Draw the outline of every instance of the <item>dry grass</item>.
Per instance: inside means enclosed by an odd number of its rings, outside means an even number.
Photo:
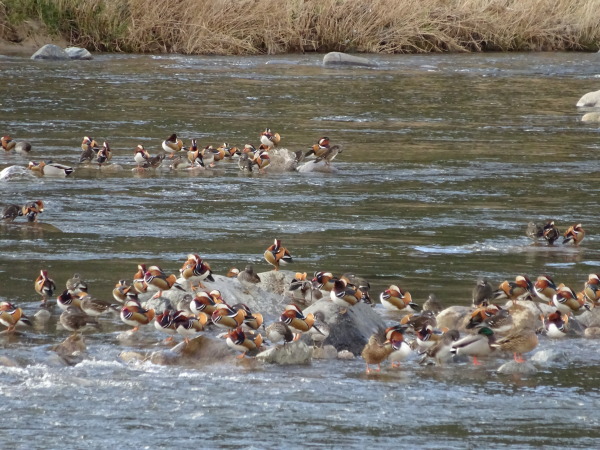
[[[70,40],[72,44],[96,50],[140,52],[176,52],[190,54],[270,54],[335,51],[381,53],[452,51],[598,50],[600,42],[599,0],[297,0],[0,0],[0,38],[9,39],[11,27],[28,18],[39,19],[50,29]]]

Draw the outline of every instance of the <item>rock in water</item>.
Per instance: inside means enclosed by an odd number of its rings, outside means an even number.
[[[31,56],[31,59],[56,60],[71,60],[70,56],[60,47],[56,45],[52,44],[46,44]]]
[[[63,51],[71,58],[69,59],[78,60],[92,60],[93,58],[92,54],[87,50],[83,48],[79,47],[68,47]]]
[[[498,367],[497,372],[503,374],[510,374],[533,375],[537,373],[538,371],[532,363],[528,362],[518,363],[515,361],[510,361]]]
[[[312,349],[304,343],[300,341],[296,341],[285,345],[279,345],[262,352],[257,355],[256,358],[266,363],[270,363],[282,365],[298,365],[310,363],[312,356]]]
[[[323,65],[329,66],[333,65],[338,66],[358,66],[373,67],[377,64],[366,58],[351,55],[346,53],[340,52],[330,52],[325,55],[323,59]]]
[[[61,343],[56,345],[52,348],[65,363],[69,365],[76,365],[84,359],[87,348],[82,335],[77,333],[70,336]]]

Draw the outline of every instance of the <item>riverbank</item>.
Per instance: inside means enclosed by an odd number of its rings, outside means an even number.
[[[598,51],[600,47],[600,24],[597,19],[598,0],[584,0],[577,2],[566,0],[376,0],[367,4],[350,0],[249,0],[235,1],[209,0],[199,3],[194,0],[159,2],[148,0],[93,0],[85,2],[74,0],[0,0],[0,49],[22,49],[26,43],[46,35],[92,51],[240,55],[341,51],[353,53],[386,53],[513,51]]]

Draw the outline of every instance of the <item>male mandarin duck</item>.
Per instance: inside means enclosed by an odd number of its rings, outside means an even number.
[[[371,335],[367,343],[360,354],[365,361],[366,365],[366,373],[368,374],[371,372],[370,365],[376,364],[377,366],[376,372],[381,370],[381,363],[387,359],[394,350],[391,343],[384,340],[384,336],[383,338],[380,331]]]
[[[73,332],[77,332],[89,325],[96,327],[100,326],[99,325],[95,317],[90,316],[78,309],[72,306],[63,311],[59,318],[60,324],[67,330]]]
[[[11,332],[15,330],[17,325],[24,315],[22,309],[14,306],[11,302],[1,302],[0,307],[0,323],[7,327],[7,332]]]
[[[494,299],[524,300],[531,297],[533,289],[533,284],[527,276],[521,275],[517,275],[514,282],[506,280],[500,284],[497,290],[493,292]]]
[[[23,211],[24,207],[14,204],[10,204],[3,208],[2,213],[2,219],[6,222],[10,222],[14,221],[18,217],[23,216]]]
[[[78,294],[71,293],[68,289],[63,291],[60,295],[57,296],[57,304],[62,310],[66,311],[71,306],[81,311],[81,296]]]
[[[243,309],[235,310],[228,305],[224,303],[216,303],[216,308],[211,315],[211,319],[214,324],[219,327],[229,329],[234,329],[242,325],[246,317],[246,313]]]
[[[112,294],[114,299],[120,304],[124,304],[127,298],[127,294],[130,290],[134,289],[132,285],[129,284],[127,280],[123,279],[118,281],[113,289]]]
[[[579,311],[583,307],[589,310],[590,308],[584,299],[578,297],[574,291],[570,288],[561,284],[558,286],[556,294],[552,297],[552,304],[562,313],[568,315]]]
[[[243,325],[251,329],[256,330],[263,324],[263,318],[262,314],[258,313],[253,313],[248,306],[242,303],[240,303],[232,306],[231,308],[236,311],[243,310],[245,314],[243,321]]]
[[[100,167],[104,164],[108,163],[111,160],[112,156],[112,151],[109,146],[108,142],[104,141],[103,144],[102,148],[100,148],[96,156],[96,160],[98,164]]]
[[[144,293],[148,291],[148,286],[144,278],[146,273],[147,269],[145,264],[138,264],[138,271],[134,274],[133,279],[133,288],[139,293]]]
[[[395,285],[391,285],[390,287],[380,294],[380,300],[382,304],[387,310],[394,311],[400,311],[415,312],[421,309],[417,304],[412,301],[412,296],[408,291],[404,291]]]
[[[493,330],[487,327],[481,327],[476,334],[466,336],[454,342],[451,346],[451,353],[455,355],[460,355],[473,356],[473,365],[480,365],[480,364],[477,358],[486,356],[492,353],[495,348],[491,345],[495,342],[495,338]]]
[[[166,341],[172,341],[173,337],[177,332],[176,326],[174,322],[174,318],[176,311],[168,309],[160,313],[155,315],[154,320],[154,325],[156,330],[160,331],[169,335]]]
[[[18,142],[13,140],[10,136],[7,135],[0,138],[0,143],[2,148],[6,151],[10,151],[14,149],[16,152],[26,154],[30,152],[32,148],[31,143],[26,141],[20,141]]]
[[[582,229],[582,224],[578,223],[580,224],[573,225],[568,228],[564,234],[563,244],[568,244],[579,245],[585,236],[585,232],[583,228]]]
[[[555,241],[559,239],[560,235],[560,231],[558,229],[555,225],[554,221],[550,220],[543,226],[543,238],[549,243],[547,244],[553,245]]]
[[[392,347],[392,351],[389,356],[389,358],[392,367],[399,367],[401,362],[405,360],[412,352],[411,348],[404,340],[404,332],[406,331],[407,327],[403,325],[395,325],[397,326],[388,327],[385,331],[386,339],[385,343],[390,343]]]
[[[598,302],[600,301],[600,275],[593,273],[588,275],[588,279],[584,285],[583,293],[586,299],[595,306],[598,306]]]
[[[183,289],[180,285],[176,283],[177,277],[173,274],[167,276],[166,274],[159,266],[153,265],[148,268],[144,275],[144,280],[148,288],[148,291],[153,291],[157,292],[156,297],[161,295],[163,290],[168,290],[175,287],[183,291]]]
[[[38,173],[43,176],[49,176],[66,177],[70,175],[74,172],[73,168],[68,166],[56,163],[50,162],[43,162],[30,161],[27,168],[33,172]]]
[[[87,162],[91,162],[95,156],[95,152],[99,152],[99,148],[97,142],[92,138],[85,136],[82,141],[81,146],[82,151],[80,156],[79,163]]]
[[[252,161],[258,168],[261,173],[269,166],[271,161],[269,155],[267,151],[262,151],[255,153],[254,157]]]
[[[362,300],[366,302],[364,293],[358,289],[348,284],[346,280],[338,279],[334,281],[332,290],[330,292],[330,297],[333,302],[343,308],[345,308],[353,306]]]
[[[144,147],[142,144],[138,144],[134,152],[134,161],[138,164],[137,168],[140,169],[148,166],[150,158],[150,154],[148,152]]]
[[[466,326],[467,329],[470,329],[482,326],[485,320],[493,316],[498,313],[501,309],[500,307],[494,304],[489,304],[491,305],[477,307],[471,314],[469,321]]]
[[[428,324],[416,332],[416,342],[418,347],[423,351],[433,346],[438,342],[443,339],[443,336],[447,329],[438,329]]]
[[[235,278],[239,275],[240,271],[237,267],[231,267],[228,271],[225,276],[229,278]]]
[[[311,304],[324,296],[321,291],[313,285],[313,282],[307,279],[307,272],[296,273],[290,284],[288,291],[292,293],[292,298],[296,301],[305,304]]]
[[[291,255],[287,249],[281,246],[281,240],[275,238],[274,244],[268,247],[265,252],[264,255],[265,260],[270,264],[274,266],[274,270],[278,271],[281,264],[285,264],[294,262]]]
[[[480,318],[478,319],[472,318],[466,328],[469,329],[484,326],[493,330],[496,335],[504,334],[510,332],[513,327],[513,319],[508,309],[497,308],[495,311],[487,307],[484,312],[479,314]],[[478,320],[480,320],[477,324],[472,324]]]
[[[183,142],[179,139],[175,133],[172,134],[166,139],[162,142],[162,149],[167,153],[169,153],[169,158],[173,158],[176,153],[184,149]]]
[[[206,313],[198,313],[200,314],[190,316],[183,313],[183,311],[178,311],[174,316],[173,320],[176,328],[177,333],[184,337],[185,342],[188,343],[190,339],[196,336],[200,332],[204,330],[210,319]]]
[[[236,156],[240,156],[241,152],[238,148],[234,146],[230,146],[229,143],[225,142],[218,148],[220,149],[222,148],[224,152],[225,156],[225,158],[232,158]]]
[[[197,140],[192,138],[190,147],[187,153],[187,158],[191,165],[191,167],[206,167],[203,160],[202,155],[197,145]]]
[[[37,216],[43,212],[44,212],[44,203],[40,200],[36,200],[38,201],[29,202],[25,204],[22,208],[21,213],[22,216],[25,216],[28,222],[37,222]]]
[[[52,296],[56,288],[54,281],[48,276],[48,272],[45,270],[41,270],[39,275],[36,279],[34,285],[35,289],[38,294],[42,296],[42,300],[41,302],[42,306],[45,306],[48,298]]]
[[[304,158],[308,157],[314,154],[318,158],[322,157],[330,148],[330,141],[328,137],[323,137],[318,140],[318,142],[310,147],[309,146],[309,151],[305,153]]]
[[[3,322],[5,326],[9,327],[12,319],[16,319],[15,326],[20,326],[33,327],[33,322],[29,317],[25,315],[21,308],[18,307],[12,303],[7,301],[2,301],[0,304],[0,312],[8,312],[12,317],[11,321]],[[18,319],[15,318],[19,315]],[[18,312],[15,310],[19,310]]]
[[[295,336],[291,329],[286,323],[281,321],[277,321],[269,325],[266,329],[266,335],[270,342],[274,344],[277,344],[282,341],[284,345],[293,341]]]
[[[328,291],[328,292],[332,290],[335,282],[338,278],[333,276],[332,272],[315,272],[312,280],[313,286],[321,290]]]
[[[493,288],[487,279],[482,278],[478,280],[475,286],[472,291],[472,305],[477,306],[489,302],[493,297]]]
[[[534,292],[538,298],[546,302],[551,303],[553,298],[557,291],[557,287],[555,283],[551,277],[547,275],[539,275],[534,284]]]
[[[281,139],[279,133],[273,133],[270,128],[266,128],[260,135],[260,141],[263,146],[269,149],[278,145]]]
[[[556,311],[548,315],[547,320],[542,314],[541,318],[543,322],[545,331],[547,336],[554,339],[566,337],[567,333],[568,315],[566,314],[562,314],[558,309]]]
[[[420,362],[422,364],[431,361],[437,365],[442,365],[449,361],[452,357],[452,345],[460,339],[460,334],[455,328],[444,333],[441,340],[431,347],[427,348],[423,354],[424,355]]]
[[[195,297],[190,301],[190,310],[195,314],[205,313],[210,317],[217,308],[218,303],[209,293],[202,291],[196,293]]]
[[[229,347],[237,351],[242,352],[238,357],[240,359],[244,357],[248,352],[255,353],[259,350],[263,342],[262,335],[257,334],[253,337],[248,333],[244,332],[240,326],[228,332],[226,342]]]
[[[135,332],[138,331],[140,326],[149,324],[155,318],[155,311],[152,309],[144,309],[139,304],[134,301],[127,301],[120,311],[120,317],[124,324],[134,327],[131,331]]]
[[[183,265],[180,270],[181,278],[188,281],[191,286],[193,282],[198,282],[202,288],[202,281],[206,280],[212,282],[214,282],[211,269],[208,263],[204,262],[202,258],[197,254],[188,254],[186,262]]]
[[[402,317],[400,321],[400,325],[405,325],[412,328],[415,332],[429,325],[434,328],[437,326],[437,322],[435,314],[433,311],[428,310],[417,313],[408,314]]]
[[[521,329],[495,341],[496,342],[490,344],[492,348],[496,348],[502,351],[513,353],[515,361],[519,363],[525,362],[523,354],[531,351],[536,348],[539,342],[535,331],[527,329]]]
[[[305,316],[296,304],[290,304],[285,307],[285,309],[280,316],[280,320],[291,328],[295,335],[293,340],[298,340],[303,332],[307,332],[314,326],[315,320],[314,316],[311,312]]]

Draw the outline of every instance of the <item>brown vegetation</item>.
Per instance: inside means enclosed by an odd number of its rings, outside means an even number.
[[[378,53],[396,53],[446,51],[598,50],[600,42],[599,0],[356,0],[37,0],[0,0],[0,39],[15,41],[24,38],[19,27],[26,21],[40,21],[49,32],[67,39],[71,44],[102,51],[151,52],[175,52],[189,54],[211,54],[236,55],[334,51]]]

